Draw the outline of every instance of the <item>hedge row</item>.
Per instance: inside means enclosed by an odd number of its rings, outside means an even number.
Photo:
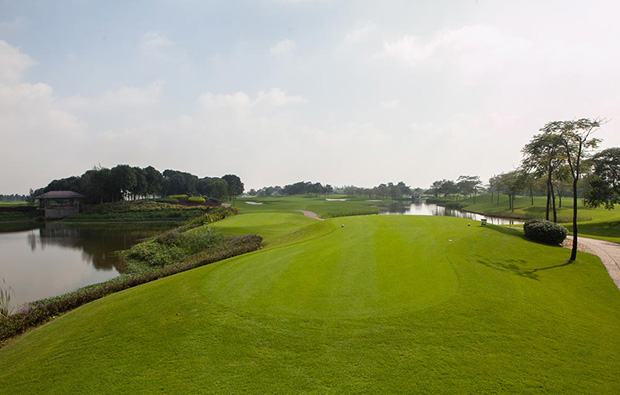
[[[203,252],[191,257],[187,262],[168,266],[158,270],[138,275],[119,282],[114,283],[80,293],[70,295],[64,298],[58,299],[42,305],[30,306],[10,316],[0,318],[0,343],[29,329],[42,324],[63,313],[110,294],[158,279],[232,257],[257,250],[262,242],[262,237],[257,235],[248,235],[231,239],[220,245],[215,249]]]

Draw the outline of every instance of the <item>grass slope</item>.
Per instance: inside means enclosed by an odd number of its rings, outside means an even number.
[[[565,265],[567,250],[528,242],[517,231],[495,227],[467,226],[467,220],[437,217],[387,216],[355,217],[319,222],[297,229],[268,213],[253,213],[222,221],[233,233],[243,229],[271,225],[272,248],[172,276],[95,301],[29,333],[0,350],[0,393],[414,393],[616,393],[620,380],[620,295],[597,258],[581,253],[577,264]]]

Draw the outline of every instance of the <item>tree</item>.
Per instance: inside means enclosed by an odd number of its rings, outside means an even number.
[[[146,193],[153,197],[157,194],[161,194],[162,190],[163,182],[163,176],[158,170],[151,166],[144,168],[145,175],[147,184]]]
[[[594,207],[604,204],[607,209],[613,209],[615,204],[620,202],[620,148],[610,148],[596,154],[592,159],[593,167],[593,173],[589,183],[590,188],[586,196],[586,201],[589,206]]]
[[[498,190],[502,190],[508,195],[509,201],[509,207],[512,213],[514,210],[514,202],[516,195],[523,190],[525,184],[525,180],[526,174],[523,170],[518,169],[507,173],[503,173],[498,176],[497,184]]]
[[[546,176],[547,195],[546,210],[546,220],[549,220],[550,214],[550,206],[553,205],[553,221],[557,223],[557,213],[555,205],[555,198],[553,184],[553,177],[555,170],[563,164],[565,160],[562,150],[561,138],[552,128],[551,123],[540,129],[543,133],[534,136],[526,146],[522,150],[524,157],[522,163],[522,168],[538,177]]]
[[[472,176],[460,175],[457,180],[457,186],[459,193],[469,196],[473,196],[473,204],[476,204],[476,196],[479,187],[482,183],[479,176]]]
[[[127,193],[134,190],[137,185],[137,180],[134,168],[130,167],[131,166],[125,164],[121,164],[111,169],[112,185],[114,189],[114,201],[119,200],[124,198]]]
[[[146,176],[146,171],[139,167],[132,167],[135,173],[136,179],[136,184],[134,188],[130,191],[134,200],[138,197],[144,197],[147,193],[148,188],[148,184]]]
[[[489,179],[489,184],[488,182],[489,187],[489,191],[491,194],[491,203],[493,202],[493,198],[494,192],[497,192],[497,205],[499,205],[499,197],[500,193],[498,187],[499,176],[495,175]]]
[[[233,200],[234,205],[234,198],[239,195],[241,195],[244,191],[244,185],[241,180],[237,175],[232,174],[228,174],[221,177],[227,183],[228,187],[228,193],[229,197]]]
[[[577,225],[578,203],[577,195],[578,183],[584,169],[582,161],[588,155],[588,151],[597,147],[601,140],[590,136],[601,126],[602,120],[583,118],[575,121],[557,121],[546,124],[544,128],[555,134],[561,138],[561,142],[572,180],[573,198],[573,245],[569,261],[573,262],[576,258],[578,243],[578,230]]]

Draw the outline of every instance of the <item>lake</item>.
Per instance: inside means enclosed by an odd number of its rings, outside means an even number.
[[[123,269],[119,266],[119,260],[114,252],[127,249],[139,242],[173,227],[175,225],[149,224],[98,224],[78,225],[51,222],[47,223],[33,223],[22,225],[17,229],[0,229],[0,282],[3,277],[7,283],[3,287],[11,286],[14,291],[13,300],[20,304],[73,291],[84,286],[108,280],[118,276]]]
[[[488,216],[463,211],[455,209],[448,209],[444,207],[422,201],[414,203],[395,203],[390,205],[387,211],[380,213],[384,215],[410,215],[443,216],[447,216],[470,219],[476,221],[486,218],[488,223],[498,225],[506,225],[523,224],[523,221],[511,219]]]

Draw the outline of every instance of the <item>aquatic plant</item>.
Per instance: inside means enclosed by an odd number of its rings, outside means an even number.
[[[15,295],[12,287],[6,285],[5,278],[2,279],[4,285],[0,289],[0,317],[7,317],[11,314],[14,309],[11,305],[12,305],[11,298],[11,294]]]

